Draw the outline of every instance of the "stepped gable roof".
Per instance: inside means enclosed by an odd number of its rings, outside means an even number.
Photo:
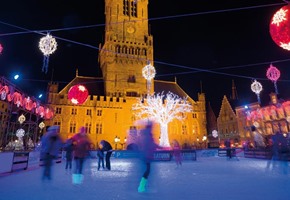
[[[218,117],[218,119],[221,117],[222,113],[227,112],[227,113],[233,115],[231,116],[236,116],[236,114],[234,110],[233,109],[233,108],[228,99],[225,94],[223,97],[222,103]]]
[[[158,80],[154,80],[154,89],[155,93],[162,93],[162,92],[166,95],[169,91],[179,96],[180,98],[187,97],[190,99],[191,99],[185,91],[181,89],[181,88],[176,82],[164,81]]]
[[[70,88],[75,85],[79,84],[84,85],[87,89],[89,93],[89,95],[102,96],[104,96],[104,83],[103,78],[99,77],[92,77],[80,76],[76,76],[73,80],[64,87],[59,93],[62,94],[67,94]]]

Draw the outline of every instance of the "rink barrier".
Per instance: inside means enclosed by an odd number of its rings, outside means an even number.
[[[62,161],[63,154],[62,151],[59,151],[58,155],[54,160],[55,163],[61,163]],[[40,155],[39,166],[44,166],[43,157],[42,159]]]
[[[19,170],[26,170],[28,166],[29,156],[29,152],[14,152],[13,158],[12,169],[11,167],[11,172]]]
[[[170,161],[174,158],[173,153],[173,151],[167,150],[157,150],[159,151],[155,151],[153,155],[153,160],[156,161]],[[139,152],[138,151],[122,150],[116,150],[118,151],[114,151],[112,155],[115,158],[136,158],[140,156]],[[195,161],[197,156],[196,155],[196,151],[194,150],[181,150],[182,159],[185,160],[191,160]],[[93,155],[96,153],[92,152],[91,155]]]
[[[227,155],[226,151],[228,150],[225,148],[219,148],[218,151],[218,156],[221,157],[226,157]],[[236,148],[231,148],[231,154],[232,156],[236,156]]]
[[[271,150],[267,150],[253,149],[248,149],[244,151],[244,157],[247,158],[251,158],[266,159],[270,159],[272,158],[272,154]]]

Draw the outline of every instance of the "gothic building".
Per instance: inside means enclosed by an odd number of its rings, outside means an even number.
[[[80,76],[77,71],[76,75],[71,82],[63,88],[59,88],[58,83],[51,82],[48,86],[48,93],[47,104],[53,108],[55,112],[55,117],[51,120],[46,121],[46,125],[60,125],[61,134],[65,139],[76,133],[81,126],[86,126],[89,135],[95,145],[102,139],[109,141],[117,149],[125,148],[128,131],[137,129],[134,125],[135,117],[132,111],[132,105],[137,102],[137,98],[145,97],[148,92],[151,94],[164,92],[165,94],[169,91],[181,97],[186,97],[188,96],[176,82],[157,80],[152,80],[149,85],[142,74],[142,70],[146,65],[150,64],[154,66],[153,47],[153,37],[150,33],[148,27],[148,0],[137,1],[133,0],[105,0],[105,39],[103,44],[100,44],[99,57],[99,62],[102,73],[102,77],[96,77]],[[192,145],[199,137],[200,141],[204,135],[207,135],[206,124],[206,114],[205,95],[199,92],[197,102],[189,97],[188,100],[193,107],[192,113],[185,113],[186,119],[183,121],[174,120],[169,123],[168,130],[170,142],[174,139],[178,140],[182,144]],[[77,84],[82,84],[89,90],[89,96],[83,105],[74,105],[68,99],[68,92],[70,88]],[[154,133],[155,140],[158,140],[161,131],[157,128]]]

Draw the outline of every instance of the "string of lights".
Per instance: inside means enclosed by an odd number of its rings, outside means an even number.
[[[267,80],[266,78],[262,78],[240,75],[230,73],[220,72],[220,70],[232,69],[249,67],[256,66],[268,65],[270,63],[275,63],[286,62],[290,61],[290,59],[283,59],[279,60],[271,61],[268,62],[256,63],[234,66],[232,66],[208,69],[204,69],[196,67],[192,67],[175,64],[165,62],[156,60],[154,60],[154,63],[168,66],[177,67],[182,69],[186,69],[191,70],[186,72],[179,72],[164,74],[157,74],[156,77],[167,76],[174,76],[178,75],[194,73],[203,72],[210,73],[227,76],[242,78],[248,79]],[[209,14],[235,11],[242,10],[257,9],[257,8],[277,6],[285,5],[285,3],[277,3],[275,4],[269,4],[253,6],[216,10],[201,12],[176,15],[151,18],[147,19],[150,21],[157,20],[171,19],[176,18],[193,16]],[[73,27],[57,29],[45,30],[31,30],[15,25],[0,21],[0,24],[2,24],[13,27],[24,31],[21,32],[7,33],[0,34],[0,36],[8,36],[24,34],[30,33],[34,33],[42,35],[46,35],[47,32],[52,32],[72,30],[90,28],[105,26],[105,24],[101,24],[82,26]],[[100,48],[93,45],[88,44],[60,37],[54,36],[56,39],[75,44],[80,45],[97,50],[100,50]],[[289,82],[290,80],[278,80],[283,81]],[[122,54],[121,52],[116,54]],[[133,57],[135,55],[129,55]],[[33,81],[39,81],[38,79]],[[111,51],[113,53],[117,53],[112,51]],[[108,51],[110,50],[105,50]]]

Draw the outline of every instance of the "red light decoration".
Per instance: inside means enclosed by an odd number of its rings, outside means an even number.
[[[284,6],[275,13],[272,18],[270,24],[270,34],[273,40],[276,44],[282,48],[287,50],[290,51],[290,23],[289,19],[290,15],[290,4],[285,6]]]
[[[276,94],[278,94],[277,84],[276,83],[277,81],[280,77],[280,72],[276,67],[271,64],[269,68],[267,70],[266,74],[267,78],[273,82],[274,84]]]
[[[79,105],[83,104],[86,100],[88,96],[88,91],[85,86],[81,85],[75,85],[71,87],[68,92],[68,99],[74,104]]]
[[[0,44],[0,54],[2,54],[3,48],[2,44]]]

